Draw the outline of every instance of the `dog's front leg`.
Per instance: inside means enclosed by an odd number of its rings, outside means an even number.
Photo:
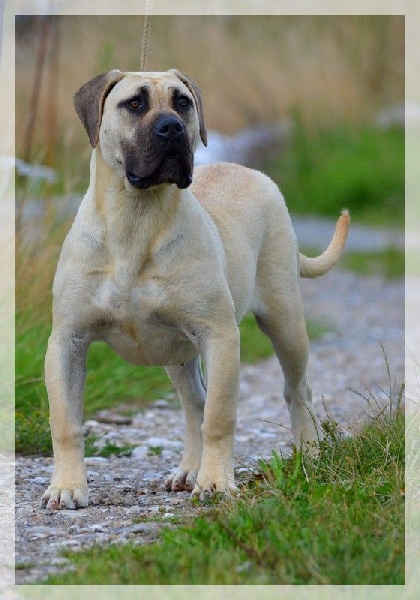
[[[84,461],[84,444],[82,427],[83,415],[83,400],[86,369],[86,356],[89,343],[86,335],[72,332],[54,331],[50,337],[45,362],[45,379],[50,405],[50,422],[54,455],[54,471],[51,483],[42,498],[42,504],[48,508],[57,509],[62,508],[73,509],[88,506],[87,476]]]
[[[239,384],[240,354],[239,331],[235,325],[206,340],[204,346],[204,354],[207,376],[207,398],[204,411],[204,419],[202,427],[203,447],[201,463],[196,482],[192,495],[204,500],[216,492],[228,493],[236,491],[234,476],[234,440],[236,425],[236,416]]]

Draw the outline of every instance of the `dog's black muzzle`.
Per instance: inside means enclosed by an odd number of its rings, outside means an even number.
[[[175,183],[179,189],[186,189],[192,183],[193,157],[185,125],[180,119],[171,115],[166,115],[159,118],[155,123],[150,133],[150,143],[146,156],[151,157],[147,160],[136,161],[133,151],[126,162],[127,169],[126,173],[127,179],[131,185],[138,189],[147,189],[152,186],[167,183]],[[142,168],[136,168],[135,163],[142,164]]]

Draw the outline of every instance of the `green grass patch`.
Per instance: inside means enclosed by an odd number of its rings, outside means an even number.
[[[380,250],[374,251],[344,250],[343,256],[340,259],[337,267],[351,271],[361,276],[381,275],[388,279],[392,279],[404,277],[407,265],[407,258],[405,250],[395,247],[390,246]],[[313,337],[310,339],[315,339],[329,330],[327,324],[308,322],[308,330]],[[320,253],[319,249],[303,246],[299,251],[308,256],[316,256]],[[319,332],[311,331],[314,326],[319,327]]]
[[[149,455],[154,456],[159,456],[162,454],[163,450],[164,449],[160,446],[150,446],[148,452]]]
[[[136,446],[132,445],[124,445],[120,446],[112,443],[108,441],[103,445],[98,444],[98,436],[88,436],[85,440],[85,456],[87,457],[100,456],[106,458],[113,456],[120,457],[132,456],[131,455]]]
[[[165,514],[159,515],[154,514],[152,515],[146,515],[138,517],[133,518],[133,524],[144,523],[160,523],[178,525],[185,524],[186,519],[183,517],[175,515],[165,516]]]
[[[241,347],[241,362],[251,364],[263,359],[267,358],[273,355],[273,348],[269,338],[260,331],[253,315],[246,315],[240,325]],[[308,337],[312,340],[318,339],[332,329],[325,323],[307,320],[306,326],[307,326]]]
[[[356,220],[376,225],[403,226],[404,221],[405,165],[405,142],[403,130],[397,129],[382,130],[371,126],[356,127],[346,124],[330,129],[313,129],[309,131],[302,126],[300,118],[296,116],[296,126],[291,143],[277,156],[267,162],[264,169],[279,185],[286,199],[290,211],[302,214],[315,214],[336,217],[342,208],[347,208]]]
[[[345,268],[362,275],[369,275],[380,274],[389,279],[404,277],[405,273],[405,251],[392,247],[383,250],[375,252],[349,252],[345,254],[340,264]]]
[[[48,402],[44,382],[44,358],[48,341],[49,329],[41,319],[30,319],[28,315],[18,312],[16,316],[15,382],[15,438],[16,452],[21,452],[27,454],[50,454],[52,450],[48,418]]]
[[[65,552],[75,568],[71,573],[50,576],[45,584],[121,585],[170,584],[273,584],[400,585],[404,583],[404,419],[401,409],[389,414],[383,414],[352,438],[344,438],[334,423],[325,423],[325,436],[318,459],[304,459],[298,454],[286,459],[274,454],[269,462],[261,464],[261,473],[243,489],[237,502],[223,501],[189,524],[173,529],[164,529],[159,542],[148,546],[114,545],[105,548],[97,547],[77,553]]]
[[[45,323],[36,323],[19,331],[19,320],[18,318],[16,356],[16,452],[28,454],[50,454],[52,450],[48,419],[48,400],[43,377],[43,365],[49,333],[49,329]],[[88,351],[85,397],[85,417],[93,416],[99,410],[112,407],[117,403],[132,403],[138,406],[144,406],[147,402],[164,397],[172,391],[172,385],[163,368],[157,367],[136,367],[127,363],[104,344],[94,343]]]

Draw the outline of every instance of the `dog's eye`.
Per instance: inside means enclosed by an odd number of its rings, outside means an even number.
[[[177,100],[178,107],[181,108],[188,108],[191,104],[191,100],[186,96],[180,96]]]
[[[141,98],[140,98],[137,97],[132,99],[127,102],[127,105],[130,110],[136,111],[140,110],[143,106],[143,103]]]

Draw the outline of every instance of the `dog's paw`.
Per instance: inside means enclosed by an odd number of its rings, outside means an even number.
[[[80,508],[84,508],[88,506],[88,489],[86,485],[74,486],[66,486],[50,485],[43,495],[42,498],[42,507],[52,510],[66,509],[73,510]]]
[[[166,480],[165,485],[167,491],[172,491],[176,492],[181,491],[192,491],[196,483],[198,473],[198,469],[186,470],[180,467]]]
[[[234,495],[239,491],[233,479],[228,477],[220,478],[213,478],[209,477],[201,478],[199,474],[195,487],[192,492],[191,497],[196,498],[203,502],[210,500],[213,496],[220,494],[229,497]]]

